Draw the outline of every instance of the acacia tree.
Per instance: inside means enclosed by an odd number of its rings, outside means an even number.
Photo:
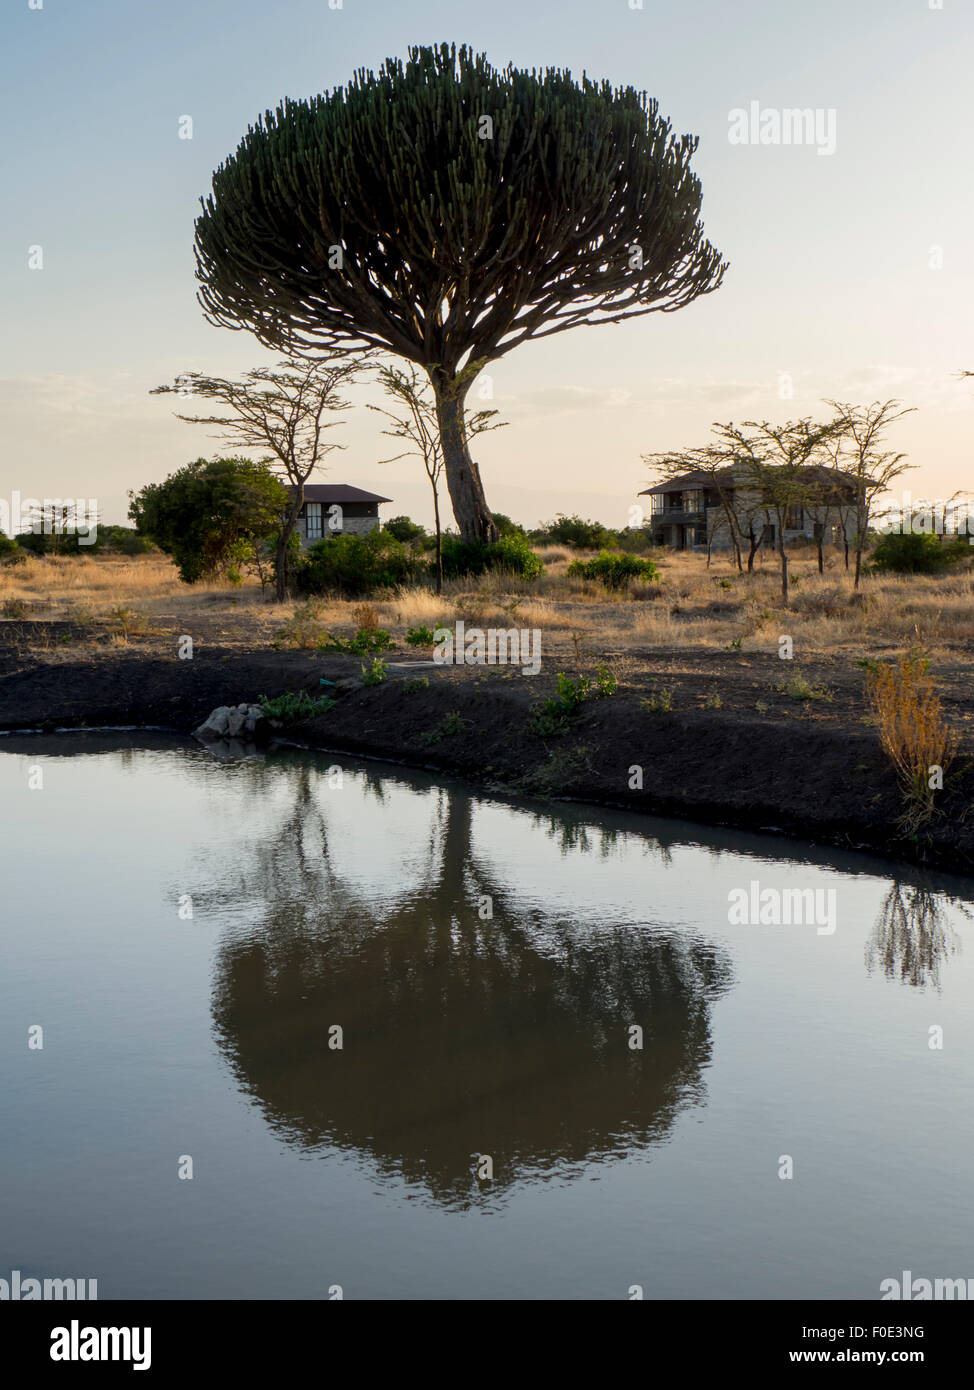
[[[870,514],[875,498],[889,489],[891,483],[903,472],[915,466],[905,462],[906,454],[881,448],[882,439],[890,424],[917,409],[904,407],[899,400],[877,401],[861,407],[828,399],[827,404],[836,411],[836,435],[841,445],[836,462],[842,460],[855,485],[855,565],[854,588],[858,589],[860,584],[863,550],[868,532]]]
[[[824,575],[824,548],[828,531],[836,524],[841,530],[845,541],[846,531],[844,520],[847,510],[847,488],[850,478],[835,461],[837,447],[834,435],[827,435],[821,442],[822,456],[830,461],[820,465],[809,479],[809,501],[816,511],[814,538],[816,549],[818,574]],[[848,545],[846,541],[846,567],[848,570]]]
[[[400,408],[400,413],[370,403],[369,408],[383,415],[392,426],[382,432],[388,436],[407,441],[410,447],[393,457],[379,462],[390,463],[409,456],[421,456],[432,489],[435,525],[436,593],[442,594],[442,535],[439,502],[439,484],[443,470],[443,456],[435,403],[428,385],[418,371],[411,365],[404,369],[387,364],[379,368],[379,379],[386,392]],[[508,422],[493,419],[499,412],[493,408],[465,415],[464,426],[467,439],[486,431],[504,427]]]
[[[344,422],[325,419],[328,414],[347,408],[348,403],[339,392],[353,382],[367,362],[367,357],[345,356],[326,362],[289,358],[273,368],[255,368],[236,381],[193,372],[181,374],[172,386],[158,386],[150,394],[174,393],[212,400],[233,412],[229,415],[190,416],[176,413],[180,420],[218,426],[217,436],[235,447],[261,450],[265,461],[279,472],[290,486],[275,547],[275,593],[278,602],[286,600],[289,586],[289,546],[304,500],[304,485],[328,453],[346,446],[324,439],[324,432]]]
[[[731,423],[715,427],[727,446],[735,451],[741,462],[744,481],[750,484],[764,511],[775,520],[776,544],[780,564],[782,602],[786,608],[789,603],[789,575],[785,536],[789,513],[792,508],[818,505],[818,467],[823,443],[836,429],[835,423],[816,424],[808,416],[777,426],[767,421],[746,421],[740,429]]]
[[[753,573],[757,554],[765,538],[765,530],[768,516],[766,507],[760,494],[752,491],[746,491],[736,499],[735,509],[742,538],[748,545],[746,568],[748,575]]]
[[[845,468],[845,445],[842,431],[838,428],[822,441],[822,452],[834,480],[831,489],[823,479],[822,491],[835,501],[836,524],[842,538],[845,571],[850,569],[850,543],[857,529],[854,520],[850,517],[846,501],[845,486],[849,481],[849,475]],[[824,570],[821,543],[818,552],[820,574]],[[828,521],[828,509],[822,521]]]
[[[377,74],[361,69],[347,86],[309,100],[286,100],[250,127],[235,153],[217,168],[195,228],[199,300],[211,323],[251,331],[266,345],[292,353],[338,347],[384,349],[423,368],[433,389],[446,480],[462,537],[495,540],[497,533],[464,429],[464,399],[476,374],[517,345],[585,324],[615,323],[656,311],[671,312],[718,288],[727,265],[702,234],[700,183],[689,168],[697,138],[675,135],[647,94],[555,70],[496,69],[469,48],[410,47],[408,62],[388,58]]]
[[[28,512],[26,520],[27,530],[16,538],[23,548],[57,556],[66,552],[77,552],[81,544],[93,547],[97,542],[99,519],[97,511],[75,500],[50,499],[43,502],[35,502]]]
[[[642,454],[643,460],[662,481],[676,482],[685,476],[696,480],[690,486],[708,490],[717,495],[720,516],[709,529],[708,565],[713,536],[720,528],[726,529],[732,546],[738,571],[743,573],[741,512],[735,497],[734,467],[738,462],[738,450],[723,443],[695,447],[676,452]],[[758,546],[753,546],[748,569],[753,568],[753,555]]]

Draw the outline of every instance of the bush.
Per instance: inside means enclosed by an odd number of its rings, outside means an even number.
[[[881,745],[896,771],[904,801],[904,811],[900,823],[907,832],[913,833],[935,814],[936,786],[931,787],[933,768],[940,768],[941,780],[957,755],[958,739],[944,720],[927,659],[919,652],[903,655],[897,665],[876,663],[867,674],[867,694],[878,727]]]
[[[527,533],[523,527],[504,514],[495,512],[492,517],[500,538],[511,536],[521,536],[526,538]]]
[[[832,701],[832,692],[825,686],[816,686],[812,684],[802,675],[796,675],[788,681],[781,684],[777,687],[779,693],[795,700],[804,701]]]
[[[141,534],[134,528],[117,525],[99,525],[95,545],[87,548],[99,552],[103,551],[128,556],[134,556],[149,553],[156,548],[149,537]]]
[[[874,548],[870,561],[871,568],[878,571],[905,574],[942,574],[971,551],[963,537],[957,537],[944,542],[935,534],[912,532],[904,533],[890,532],[881,537]]]
[[[440,742],[444,739],[464,732],[470,721],[461,717],[458,711],[449,711],[435,728],[420,734],[420,741],[429,746]]]
[[[481,575],[489,570],[507,570],[525,579],[537,578],[544,570],[543,562],[533,552],[525,534],[517,532],[504,536],[493,545],[483,541],[466,541],[453,534],[444,535],[442,539],[442,560],[444,577],[450,579]],[[436,571],[433,563],[430,571]]]
[[[388,667],[385,661],[379,656],[375,656],[369,664],[361,666],[361,678],[363,686],[374,686],[384,682],[388,677]]]
[[[254,544],[269,537],[280,525],[280,516],[289,503],[287,490],[266,464],[239,457],[209,460],[199,459],[171,475],[161,483],[148,485],[130,496],[129,516],[140,534],[152,540],[175,561],[181,580],[191,584],[228,570],[237,572],[245,554],[252,554]]]
[[[666,714],[673,712],[673,689],[669,687],[656,687],[651,690],[650,695],[640,700],[640,704],[647,712],[655,715]]]
[[[21,548],[17,541],[0,531],[0,562],[10,559],[15,560],[20,558],[22,554]]]
[[[576,515],[568,516],[560,513],[554,521],[550,522],[537,533],[538,538],[547,542],[564,544],[577,549],[602,549],[615,542],[615,534],[595,520],[586,520]]]
[[[425,528],[420,524],[414,522],[405,515],[389,519],[383,525],[383,529],[390,534],[397,540],[404,543],[424,538],[426,534]]]
[[[614,533],[612,544],[614,548],[624,552],[635,553],[644,553],[651,552],[654,548],[652,527],[645,525],[640,527],[624,528]]]
[[[287,620],[278,628],[271,645],[275,649],[292,649],[307,650],[316,649],[319,643],[326,634],[323,629],[319,611],[321,606],[316,599],[309,599],[303,604],[297,606],[291,618]]]
[[[618,682],[615,676],[604,663],[598,663],[596,670],[595,686],[597,694],[601,697],[608,697],[616,694],[618,687]]]
[[[618,681],[604,663],[599,663],[594,684],[589,677],[581,675],[574,679],[563,672],[558,672],[556,680],[556,694],[532,709],[528,722],[528,731],[531,736],[543,738],[563,734],[567,731],[580,706],[591,698],[603,698],[615,695]]]
[[[287,724],[313,718],[329,711],[335,706],[336,702],[331,696],[313,696],[306,692],[286,692],[278,696],[271,698],[261,695],[259,703],[267,717]]]
[[[642,559],[630,554],[615,554],[604,551],[590,561],[575,560],[569,566],[567,572],[569,576],[576,575],[601,582],[607,589],[618,590],[625,588],[633,579],[656,580],[660,576],[657,567],[651,560]]]
[[[368,629],[360,628],[353,637],[346,639],[335,637],[328,633],[323,634],[317,644],[319,650],[327,652],[338,652],[356,655],[367,655],[390,649],[395,645],[389,632],[383,629]]]
[[[80,546],[78,533],[66,532],[58,533],[33,530],[16,535],[15,542],[22,552],[27,552],[37,555],[54,554],[63,555],[83,553],[91,553],[96,549],[96,545]]]
[[[126,638],[130,635],[147,632],[149,628],[149,620],[145,615],[125,605],[120,605],[110,610],[108,617],[110,623],[121,636]]]
[[[306,594],[334,593],[349,597],[363,597],[380,590],[392,588],[416,580],[425,567],[425,561],[386,530],[375,529],[363,535],[339,534],[320,540],[307,550],[305,562],[295,576],[297,587]]]

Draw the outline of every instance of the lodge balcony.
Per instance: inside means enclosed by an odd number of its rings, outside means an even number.
[[[687,509],[678,505],[667,506],[653,512],[652,519],[656,524],[678,523],[695,524],[704,524],[706,520],[706,512],[704,508]]]

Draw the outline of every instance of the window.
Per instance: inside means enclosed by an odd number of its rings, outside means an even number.
[[[787,507],[785,522],[786,529],[801,530],[804,526],[804,513],[802,505],[792,504]]]
[[[685,511],[692,512],[703,511],[703,493],[699,490],[688,490],[683,492],[683,506]]]
[[[308,502],[305,506],[306,528],[306,536],[309,541],[319,539],[323,537],[322,504],[318,502]]]

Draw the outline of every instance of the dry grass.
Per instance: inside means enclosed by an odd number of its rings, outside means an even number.
[[[971,651],[974,580],[970,568],[945,578],[868,576],[857,594],[838,554],[828,555],[826,574],[818,576],[813,552],[796,551],[791,560],[792,605],[782,608],[776,564],[767,556],[752,575],[738,575],[727,558],[715,559],[709,570],[702,555],[664,552],[654,557],[661,570],[659,583],[634,585],[626,594],[610,594],[598,584],[565,573],[576,553],[560,546],[541,550],[547,571],[533,582],[495,573],[478,580],[447,581],[440,597],[426,587],[414,587],[364,603],[331,598],[277,605],[254,584],[184,586],[166,556],[30,558],[23,564],[0,566],[0,611],[12,618],[72,619],[77,624],[114,628],[124,640],[139,634],[112,619],[112,610],[129,609],[144,617],[151,632],[161,625],[191,633],[205,627],[209,640],[269,647],[286,625],[296,644],[314,646],[321,631],[344,633],[383,627],[401,641],[407,628],[458,619],[490,626],[541,628],[552,656],[570,658],[579,643],[594,659],[607,653],[620,657],[657,647],[774,652],[781,636],[790,636],[801,655],[894,656],[921,643],[933,657],[956,657]]]
[[[171,561],[161,554],[135,557],[29,557],[19,564],[0,564],[0,612],[12,617],[9,607],[15,604],[21,620],[70,621],[78,626],[113,630],[122,643],[134,635],[150,635],[164,628],[192,633],[201,616],[219,625],[232,622],[240,640],[264,645],[280,621],[280,613],[262,596],[258,583],[237,588],[225,582],[190,586],[181,582]],[[119,619],[119,610],[129,610],[138,616],[133,620]]]
[[[921,652],[904,654],[896,664],[881,664],[870,670],[867,687],[883,749],[894,765],[903,791],[906,808],[902,820],[906,830],[913,832],[934,815],[936,794],[957,754],[957,738],[944,721],[927,658]]]
[[[380,625],[378,610],[372,602],[356,604],[352,609],[352,617],[358,629],[371,633],[377,631]]]

